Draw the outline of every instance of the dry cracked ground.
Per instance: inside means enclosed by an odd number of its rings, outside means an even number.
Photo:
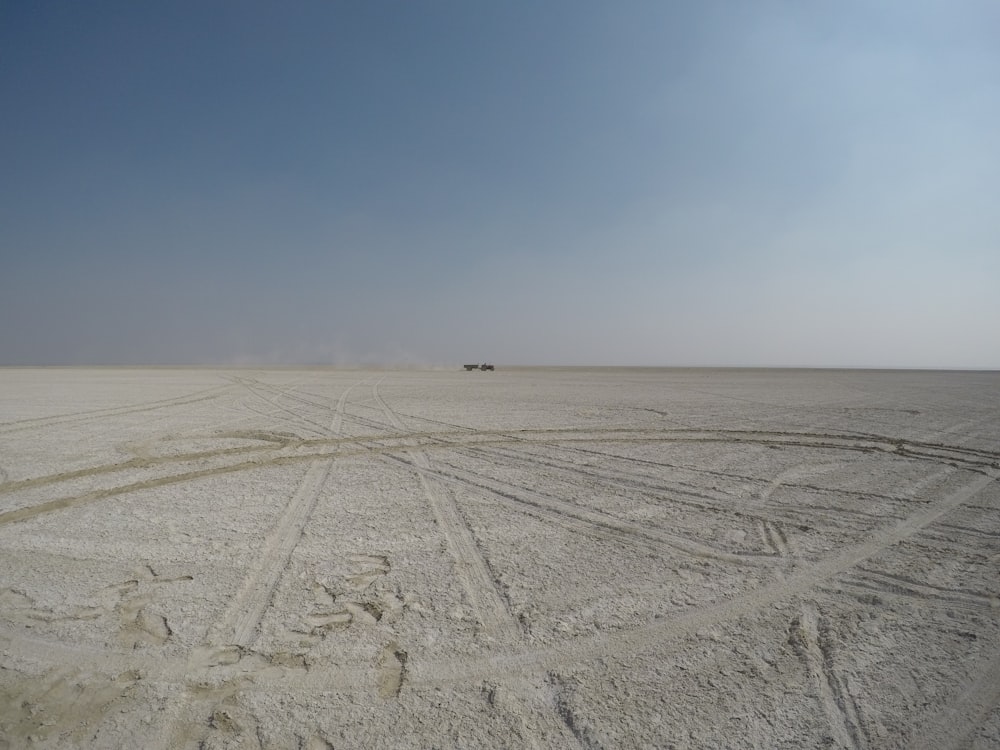
[[[994,373],[587,369],[465,371],[0,369],[0,747],[319,748],[363,747],[998,748],[1000,736],[1000,375]]]

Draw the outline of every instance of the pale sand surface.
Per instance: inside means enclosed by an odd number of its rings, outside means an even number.
[[[0,747],[319,748],[365,747],[1000,748],[1000,374],[927,372],[500,368],[494,373],[451,371],[92,369],[0,369]]]

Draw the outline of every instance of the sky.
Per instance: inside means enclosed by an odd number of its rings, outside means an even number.
[[[170,364],[447,366],[476,361],[529,365],[751,366],[1000,368],[1000,5],[993,0],[787,2],[373,1],[15,2],[0,3],[0,365]]]

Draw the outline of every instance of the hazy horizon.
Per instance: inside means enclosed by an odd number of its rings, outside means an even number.
[[[269,364],[265,363],[213,364],[198,363],[150,364],[93,364],[71,365],[60,364],[40,365],[30,364],[0,365],[0,370],[189,370],[221,371],[236,370],[259,371],[304,371],[323,370],[348,372],[352,371],[411,372],[463,372],[463,363],[443,363],[439,364],[419,363],[411,364],[368,362],[355,364],[299,363]],[[489,362],[498,370],[505,372],[520,371],[598,371],[621,370],[650,371],[698,371],[725,372],[736,371],[759,372],[834,372],[995,374],[1000,373],[1000,368],[964,368],[814,366],[804,365],[700,365],[694,364],[664,365],[563,365]]]
[[[307,3],[8,4],[0,8],[0,366],[353,366],[449,366],[472,361],[549,366],[802,367],[989,370],[1000,368],[1000,214],[993,206],[1000,187],[999,5],[968,2],[848,2],[822,7],[775,1],[746,6],[656,3]]]

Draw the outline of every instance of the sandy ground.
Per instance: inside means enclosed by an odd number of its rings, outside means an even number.
[[[363,747],[1000,748],[1000,443],[1000,374],[838,371],[500,369],[496,372],[0,369],[0,747],[319,748]]]

